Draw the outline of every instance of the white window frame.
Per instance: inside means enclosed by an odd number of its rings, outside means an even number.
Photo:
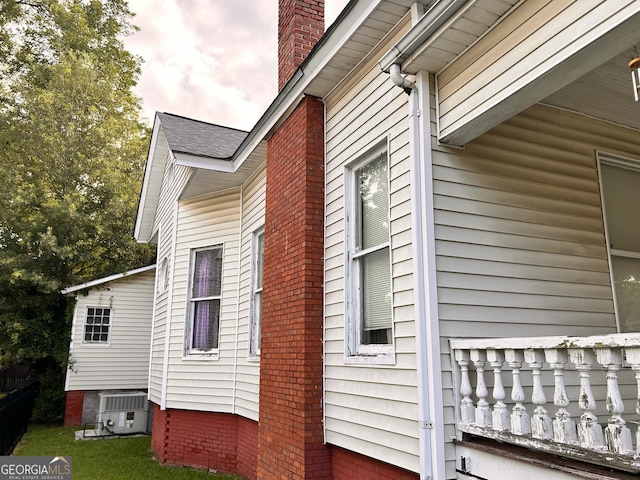
[[[640,255],[636,252],[622,250],[611,248],[611,244],[607,213],[605,205],[605,191],[603,183],[602,168],[603,164],[614,167],[631,170],[640,174],[640,159],[634,159],[600,151],[596,151],[600,195],[600,199],[603,215],[610,279],[610,283],[613,295],[614,312],[617,332],[623,332],[622,321],[619,312],[618,297],[616,292],[615,279],[613,269],[613,256],[629,258],[640,259]]]
[[[259,359],[260,353],[261,323],[262,325],[262,297],[264,273],[264,226],[254,231],[252,238],[252,255],[251,278],[250,318],[249,321],[249,358],[255,359]],[[262,281],[258,284],[259,277],[258,273],[260,266],[262,269]],[[259,239],[262,238],[262,252],[259,248]]]
[[[395,336],[393,298],[393,292],[391,292],[391,342],[387,344],[364,345],[361,341],[362,305],[360,281],[361,260],[369,254],[385,249],[389,252],[389,279],[393,286],[392,271],[391,239],[390,230],[388,240],[373,247],[361,250],[357,247],[358,239],[357,230],[359,223],[358,205],[360,200],[358,184],[358,171],[384,154],[387,172],[387,193],[389,197],[387,217],[390,220],[390,163],[388,143],[386,138],[357,160],[345,166],[344,174],[345,184],[345,302],[346,309],[345,316],[345,363],[362,364],[395,364]]]
[[[113,326],[113,310],[110,306],[90,305],[85,306],[82,333],[82,344],[98,346],[110,346],[111,335]],[[109,318],[107,335],[107,339],[103,341],[101,340],[93,341],[95,340],[86,340],[87,328],[89,325],[93,328],[96,324],[95,323],[89,324],[87,323],[90,309],[96,310],[98,309],[103,311],[108,309],[109,313],[108,319]],[[99,317],[104,318],[103,313]],[[101,322],[100,326],[104,326]],[[91,316],[95,316],[95,313]]]
[[[222,244],[218,244],[205,247],[191,249],[190,253],[189,286],[187,298],[187,317],[185,327],[185,345],[184,352],[186,357],[194,357],[217,358],[219,351],[221,322],[222,314],[222,284],[224,277],[224,248]],[[201,297],[192,297],[195,280],[196,265],[195,264],[197,253],[211,250],[220,250],[222,261],[220,277],[220,295]],[[208,349],[201,349],[193,347],[193,334],[195,317],[195,302],[217,300],[219,301],[218,320],[218,346]]]
[[[168,288],[169,284],[170,274],[170,264],[169,259],[166,255],[160,264],[159,268],[157,272],[157,293],[161,294],[166,292]]]

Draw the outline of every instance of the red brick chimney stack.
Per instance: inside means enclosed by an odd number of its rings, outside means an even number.
[[[278,90],[282,89],[295,72],[324,33],[324,0],[279,0],[278,47]]]
[[[261,480],[331,480],[331,451],[324,442],[322,401],[323,347],[323,269],[324,173],[324,111],[321,99],[306,95],[268,141],[267,155],[263,298],[260,371],[260,389],[257,478]],[[281,90],[323,34],[324,1],[320,0],[279,0],[279,84]]]

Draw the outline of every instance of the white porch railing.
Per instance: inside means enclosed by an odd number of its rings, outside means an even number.
[[[640,415],[640,334],[619,334],[594,337],[547,337],[484,339],[451,339],[450,343],[457,366],[455,370],[459,388],[457,423],[459,431],[584,460],[635,472],[640,471],[640,431],[637,426]],[[625,403],[634,405],[631,409],[625,409]]]

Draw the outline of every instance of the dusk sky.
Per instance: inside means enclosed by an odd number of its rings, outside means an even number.
[[[125,39],[125,45],[130,52],[143,57],[142,73],[135,93],[143,99],[143,112],[150,125],[157,110],[226,126],[247,130],[251,129],[277,94],[277,0],[129,0],[130,10],[136,14],[132,22],[141,28],[136,34]],[[325,29],[332,23],[349,0],[325,0]]]

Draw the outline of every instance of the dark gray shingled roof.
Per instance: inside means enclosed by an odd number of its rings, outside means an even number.
[[[227,159],[231,157],[248,134],[248,132],[212,124],[175,115],[159,112],[157,114],[171,151],[221,159]]]

